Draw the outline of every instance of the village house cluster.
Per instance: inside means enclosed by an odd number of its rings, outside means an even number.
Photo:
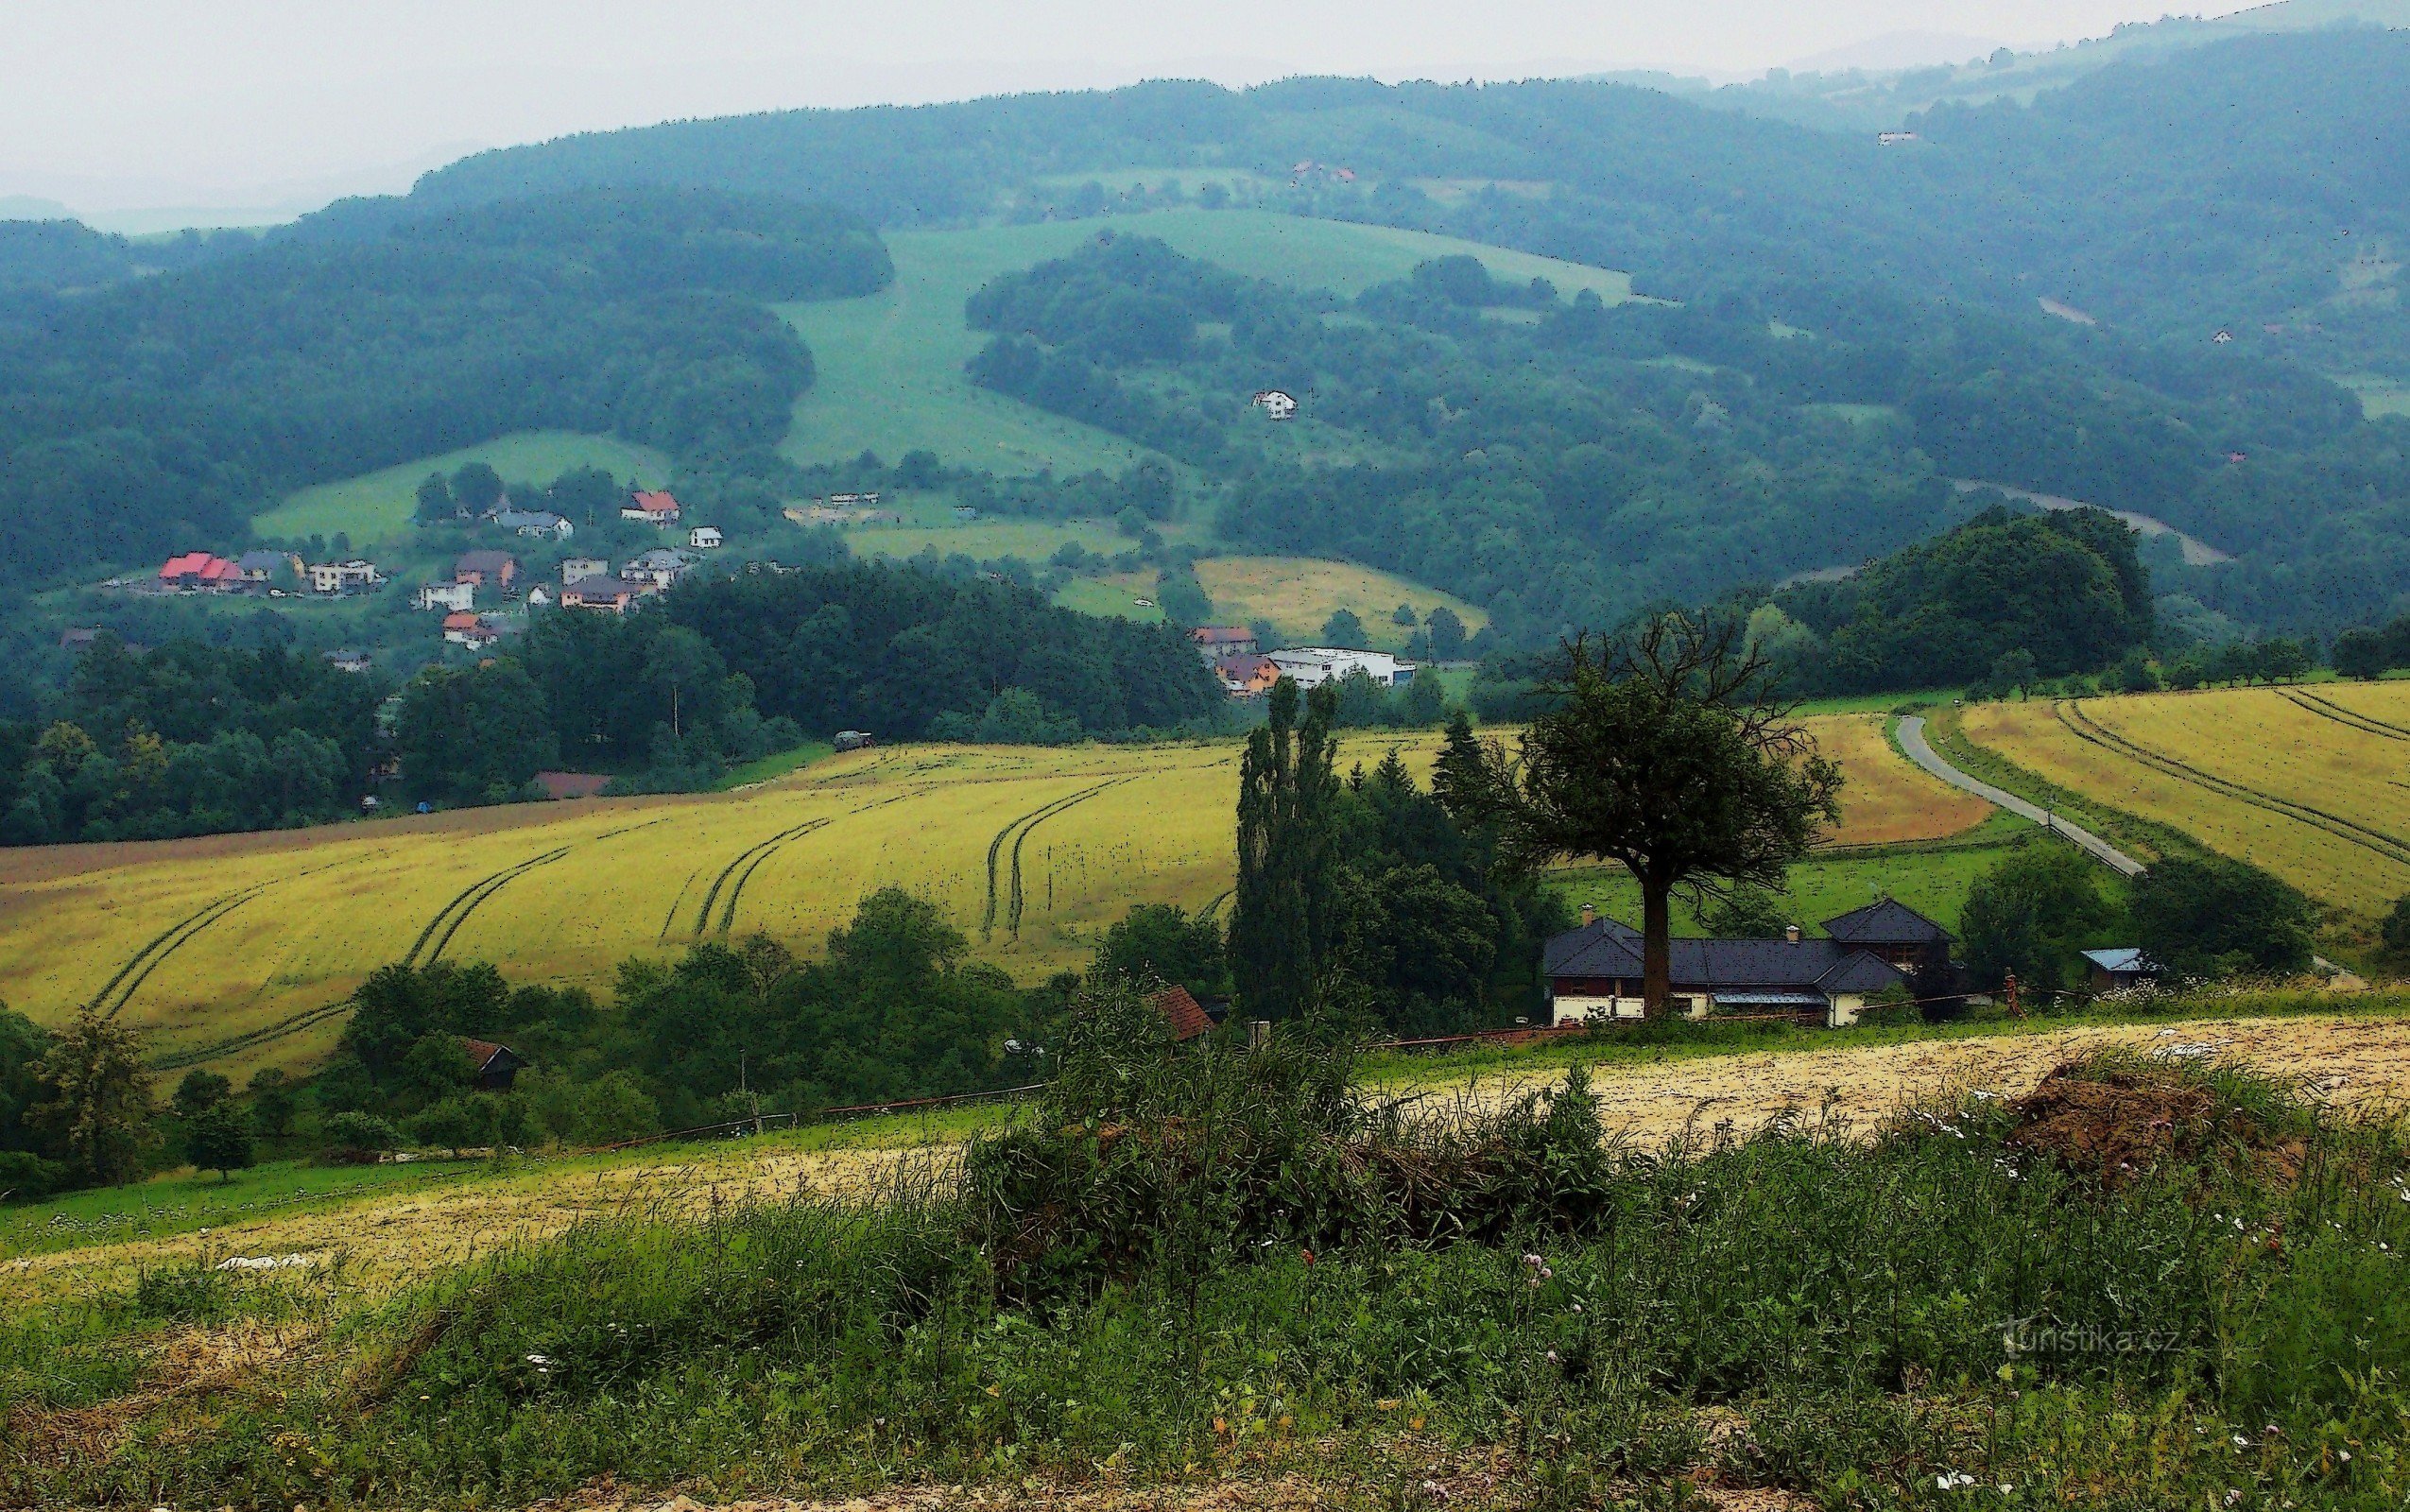
[[[1362,671],[1378,688],[1392,689],[1409,685],[1418,671],[1417,664],[1385,653],[1336,647],[1305,647],[1262,650],[1254,631],[1245,627],[1203,626],[1188,631],[1189,643],[1219,678],[1231,698],[1248,698],[1265,696],[1282,677],[1288,677],[1304,690]]]

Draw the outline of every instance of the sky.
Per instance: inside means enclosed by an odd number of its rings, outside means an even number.
[[[1301,73],[1484,80],[1643,67],[1731,78],[1873,42],[1877,52],[2001,43],[2026,48],[2103,34],[2120,21],[2156,19],[2165,5],[2124,0],[1302,0],[1252,4],[1114,0],[0,0],[0,195],[52,198],[95,217],[143,211],[298,212],[342,194],[401,192],[420,171],[478,149],[594,129],[789,107],[933,102],[1023,90],[1109,87],[1154,77],[1205,77],[1234,86]]]

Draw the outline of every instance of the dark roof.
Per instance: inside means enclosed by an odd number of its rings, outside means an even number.
[[[482,1073],[490,1069],[498,1058],[507,1057],[512,1065],[525,1065],[525,1059],[505,1046],[464,1036],[461,1042],[478,1072]]]
[[[1896,969],[1862,949],[1829,938],[1712,939],[1678,937],[1670,940],[1671,978],[1677,988],[1813,988],[1829,992],[1871,992],[1905,980]],[[1543,969],[1550,977],[1641,977],[1644,971],[1641,932],[1604,917],[1590,925],[1550,937],[1543,949]]]
[[[1174,985],[1155,994],[1150,1001],[1152,1005],[1164,1014],[1171,1025],[1176,1040],[1186,1041],[1209,1032],[1213,1026],[1210,1018],[1184,987]]]
[[[501,572],[506,566],[515,566],[515,559],[510,553],[490,549],[478,549],[464,553],[456,562],[456,571]]]
[[[1954,937],[1936,921],[1888,896],[1823,922],[1822,928],[1832,938],[1854,945],[1922,945],[1949,941]]]

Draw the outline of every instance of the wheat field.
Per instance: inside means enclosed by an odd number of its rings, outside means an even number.
[[[934,902],[969,938],[973,953],[1025,982],[1085,961],[1101,931],[1137,902],[1213,907],[1231,888],[1239,743],[1059,748],[911,746],[836,756],[770,783],[728,794],[525,805],[261,835],[0,851],[0,995],[40,1022],[57,1022],[89,1003],[143,1030],[169,1061],[206,1054],[219,1070],[304,1062],[333,1043],[344,997],[370,972],[389,961],[491,960],[511,977],[609,988],[623,959],[674,955],[696,941],[765,932],[810,954],[869,890],[895,885]],[[1952,833],[1983,816],[1892,754],[1868,716],[1833,715],[1810,722],[1854,779],[1837,841],[1888,841]],[[1373,765],[1392,746],[1426,776],[1436,733],[1352,734],[1341,743],[1340,768]]]
[[[1969,739],[2060,786],[2182,831],[2212,849],[2263,866],[2320,901],[2367,914],[2381,913],[2410,888],[2410,683],[2345,683],[1977,705],[1965,710],[1962,726]]]

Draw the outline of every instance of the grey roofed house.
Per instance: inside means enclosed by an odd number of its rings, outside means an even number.
[[[1833,1026],[1854,1022],[1867,997],[1906,981],[1902,971],[1863,947],[1831,938],[1801,936],[1797,938],[1751,939],[1676,938],[1670,941],[1671,991],[1692,1017],[1705,1017],[1713,1007],[1744,1010],[1816,1009]],[[1644,971],[1643,934],[1618,921],[1604,917],[1544,942],[1543,965],[1557,1023],[1637,1016]]]
[[[1888,896],[1824,921],[1821,927],[1832,939],[1869,951],[1903,971],[1947,971],[1950,948],[1955,938],[1937,921]]]
[[[264,579],[288,564],[291,558],[289,553],[262,549],[255,549],[242,553],[236,559],[236,566],[247,578]]]
[[[505,509],[493,516],[493,523],[501,528],[524,535],[548,534],[564,539],[572,533],[573,528],[564,517],[555,512]]]

